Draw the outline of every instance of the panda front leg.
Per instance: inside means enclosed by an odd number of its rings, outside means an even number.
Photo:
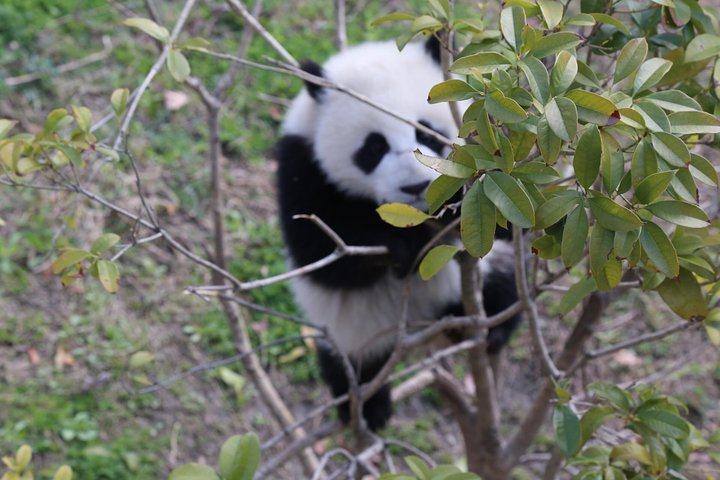
[[[324,381],[330,387],[333,397],[338,397],[347,393],[349,389],[349,383],[342,360],[336,352],[327,343],[318,343],[318,356],[321,374]],[[392,407],[390,386],[386,383],[368,399],[364,402],[362,413],[368,427],[373,431],[377,431],[385,426],[392,415]],[[391,354],[391,350],[360,361],[351,359],[359,384],[367,383],[377,375]],[[338,406],[338,415],[343,424],[348,424],[350,420],[349,402],[344,402]]]

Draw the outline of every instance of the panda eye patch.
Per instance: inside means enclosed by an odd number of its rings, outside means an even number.
[[[390,150],[389,145],[384,135],[376,132],[371,132],[366,138],[361,148],[356,151],[353,156],[353,161],[361,170],[367,174],[371,173],[375,169],[382,159]]]
[[[428,134],[416,128],[416,138],[417,142],[429,148],[439,155],[442,154],[445,144]],[[437,132],[437,133],[441,135],[445,135],[444,133],[437,130],[432,127],[430,123],[424,120],[420,120],[418,123]]]

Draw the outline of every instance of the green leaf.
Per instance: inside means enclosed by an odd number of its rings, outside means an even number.
[[[522,8],[514,7],[505,8],[501,11],[500,22],[501,31],[505,39],[515,51],[516,53],[520,52],[522,45],[522,30],[526,23],[525,11]]]
[[[108,249],[114,245],[120,240],[119,236],[113,233],[107,233],[97,238],[93,243],[90,250],[92,253],[96,255],[103,252]]]
[[[77,124],[81,131],[88,132],[92,126],[92,114],[91,110],[86,107],[73,105],[72,108]]]
[[[557,161],[560,152],[562,147],[562,140],[556,135],[555,135],[550,127],[545,115],[543,115],[538,122],[537,131],[537,144],[544,162],[548,165],[554,165]]]
[[[576,104],[579,118],[584,121],[602,126],[606,126],[613,125],[620,120],[620,114],[615,104],[610,100],[594,93],[584,90],[576,89],[567,93],[565,97],[571,100]]]
[[[646,204],[651,202],[666,191],[666,190],[674,176],[674,171],[664,171],[649,175],[638,184],[635,191],[635,195],[640,202]]]
[[[129,18],[123,21],[124,25],[140,29],[140,30],[154,38],[164,43],[169,42],[169,34],[168,30],[149,19],[145,18],[133,17],[134,18]]]
[[[671,126],[671,132],[678,135],[695,134],[713,134],[720,133],[720,120],[715,116],[705,112],[697,112],[686,111],[669,114],[669,119]]]
[[[128,102],[129,94],[129,90],[126,88],[122,88],[114,90],[111,96],[111,104],[114,111],[117,117],[121,117],[124,113]]]
[[[388,22],[403,21],[410,21],[415,20],[416,16],[409,13],[403,12],[395,12],[382,16],[372,21],[370,25],[374,27]]]
[[[561,245],[561,251],[563,263],[567,269],[575,265],[582,259],[589,228],[587,215],[585,209],[582,205],[578,205],[567,217],[564,227]]]
[[[526,192],[522,189],[514,178],[503,172],[487,172],[484,181],[484,193],[498,209],[503,216],[510,222],[523,228],[529,228],[533,226],[535,219],[532,203]]]
[[[501,91],[496,90],[491,92],[486,96],[485,105],[487,112],[501,122],[509,124],[522,122],[528,118],[528,116],[524,109],[513,99],[505,96]]]
[[[107,292],[112,293],[116,293],[118,290],[119,270],[116,263],[105,259],[101,259],[96,262],[97,268],[98,278]]]
[[[545,116],[549,126],[553,133],[563,140],[571,142],[577,131],[578,116],[576,106],[571,100],[561,97],[555,97],[545,106]]]
[[[443,25],[439,20],[429,15],[421,15],[413,20],[411,27],[411,31],[415,33],[423,31],[435,31],[440,29]]]
[[[703,228],[709,226],[709,221],[706,213],[697,206],[686,202],[674,200],[665,200],[651,204],[646,207],[649,210],[656,216],[671,223],[691,228]]]
[[[556,54],[562,51],[571,49],[580,44],[581,40],[576,33],[569,32],[558,32],[541,37],[530,50],[530,54],[536,57],[541,58]]]
[[[496,210],[494,206],[486,196],[483,190],[483,184],[478,181],[473,184],[464,197],[461,208],[461,238],[466,249],[473,257],[483,257],[488,254],[491,249],[493,244],[496,225]]]
[[[586,130],[580,138],[577,144],[573,161],[573,165],[578,183],[588,190],[595,181],[599,173],[603,146],[599,129],[596,125],[592,125],[592,127]]]
[[[641,115],[648,130],[655,132],[669,132],[671,128],[670,120],[663,110],[653,103],[646,100],[638,100],[632,108]]]
[[[404,458],[404,459],[408,466],[417,477],[420,480],[432,480],[430,470],[426,463],[423,460],[416,456],[409,456]]]
[[[581,433],[581,443],[584,445],[592,436],[597,429],[608,419],[614,416],[614,411],[611,407],[603,406],[594,406],[587,410],[582,416],[580,421]]]
[[[429,213],[433,214],[459,190],[465,183],[465,179],[446,176],[442,175],[431,183],[427,190],[425,195]]]
[[[594,278],[585,278],[574,284],[570,288],[562,297],[553,312],[564,316],[569,314],[581,301],[591,293],[597,290],[596,282]]]
[[[457,252],[461,250],[459,247],[451,245],[440,245],[431,249],[423,259],[419,266],[419,272],[422,279],[426,281],[430,279],[451,261]]]
[[[685,63],[689,63],[708,59],[717,55],[720,54],[720,36],[706,33],[704,33],[694,37],[687,46],[685,53]]]
[[[250,432],[243,435],[236,435],[231,437],[224,442],[219,457],[219,470],[224,480],[252,480],[259,465],[261,457],[261,453],[260,444],[257,436],[254,432]]]
[[[634,84],[634,93],[635,95],[656,85],[672,67],[672,62],[661,58],[652,58],[642,63],[635,77]]]
[[[468,178],[474,175],[475,170],[465,165],[442,158],[435,157],[422,154],[419,149],[414,152],[417,159],[424,165],[446,176],[457,178]]]
[[[603,13],[592,13],[590,14],[597,23],[605,23],[613,26],[624,33],[630,35],[629,29],[620,21],[614,17]]]
[[[632,184],[636,187],[642,180],[655,173],[657,173],[658,168],[657,163],[657,158],[648,138],[645,138],[639,142],[632,157],[631,164]]]
[[[644,97],[643,98],[651,101],[660,107],[671,112],[678,112],[701,111],[702,109],[700,105],[696,101],[680,90],[667,90],[665,91],[655,92]]]
[[[549,227],[562,219],[580,203],[580,198],[578,194],[573,195],[559,195],[551,198],[538,207],[536,214],[536,218],[535,229],[544,229]]]
[[[668,278],[661,283],[657,290],[669,308],[681,317],[687,319],[701,319],[707,316],[708,312],[707,301],[703,293],[702,289],[694,275],[689,271],[683,268],[681,268],[677,279]]]
[[[554,29],[560,22],[563,16],[563,6],[560,2],[552,0],[537,0],[537,4],[539,7],[543,18],[547,27],[550,30]]]
[[[679,416],[673,413],[664,410],[654,409],[648,409],[637,412],[637,416],[641,424],[661,435],[677,439],[686,439],[690,432],[687,422]]]
[[[545,104],[550,96],[550,83],[548,71],[543,63],[538,59],[534,57],[527,57],[519,62],[518,65],[521,68],[527,79],[532,93],[541,103]]]
[[[553,421],[558,446],[567,459],[575,455],[581,446],[581,438],[580,421],[573,411],[565,405],[556,406],[554,410]]]
[[[589,391],[599,398],[607,401],[622,412],[625,413],[629,413],[631,409],[630,396],[626,391],[613,384],[597,382],[593,382],[588,387]]]
[[[615,65],[615,75],[612,80],[617,83],[623,79],[628,77],[636,71],[647,55],[648,49],[647,41],[643,38],[633,38],[620,50],[620,54]]]
[[[432,87],[428,95],[428,102],[432,104],[436,103],[454,101],[460,101],[472,98],[478,93],[475,89],[462,80],[452,79],[441,83],[440,83]]]
[[[676,249],[663,230],[658,226],[652,222],[647,222],[642,228],[640,236],[640,242],[646,254],[660,272],[669,277],[676,277],[679,272],[679,264]]]
[[[178,49],[171,49],[167,58],[167,66],[173,78],[179,82],[184,82],[191,73],[190,66],[185,56]]]
[[[662,132],[657,132],[652,135],[652,144],[657,154],[669,164],[676,167],[684,167],[689,164],[691,159],[689,151],[686,144],[680,139],[674,135]]]
[[[560,244],[554,236],[550,235],[544,235],[534,240],[531,245],[531,249],[532,253],[544,259],[549,260],[559,258],[561,255],[561,248]]]
[[[560,180],[560,174],[553,168],[541,162],[531,161],[520,165],[513,169],[512,172],[514,177],[524,182],[540,185],[554,182]]]
[[[633,460],[643,465],[652,465],[652,460],[649,453],[645,447],[637,443],[624,443],[613,448],[610,454],[610,458],[615,461],[628,461]]]
[[[220,477],[216,474],[214,470],[206,465],[194,463],[190,463],[181,466],[172,471],[167,480],[220,480]]]
[[[576,57],[568,51],[561,51],[557,56],[556,61],[553,67],[550,82],[552,92],[555,96],[564,93],[572,84],[578,72],[578,63]]]
[[[691,156],[691,163],[689,169],[693,177],[710,186],[718,186],[718,176],[717,172],[712,164],[709,160],[699,155],[693,153]]]
[[[75,265],[92,256],[90,252],[75,248],[66,248],[63,252],[52,264],[52,270],[54,274],[58,274],[70,266]]]
[[[598,223],[604,228],[613,231],[626,231],[635,229],[639,227],[643,224],[642,220],[632,211],[618,204],[609,198],[603,196],[588,199],[590,208]]]
[[[474,74],[479,75],[492,73],[497,69],[505,68],[512,63],[507,58],[500,54],[495,52],[481,52],[471,55],[462,57],[458,59],[451,65],[450,70],[455,73],[463,75],[469,75]]]
[[[402,228],[413,227],[421,224],[432,217],[412,206],[400,203],[388,203],[380,206],[376,209],[382,220],[394,226]]]

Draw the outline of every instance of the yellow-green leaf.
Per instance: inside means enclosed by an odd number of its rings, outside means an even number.
[[[53,274],[58,274],[67,268],[78,263],[87,258],[91,257],[90,252],[75,248],[69,248],[64,250],[62,254],[53,262],[52,267]]]
[[[693,274],[688,270],[681,268],[677,279],[668,278],[661,283],[657,290],[660,295],[668,306],[677,314],[681,317],[687,319],[701,319],[707,316],[708,311],[707,306],[707,302],[701,287]]]
[[[53,480],[72,480],[73,476],[73,472],[70,466],[66,465],[63,465],[56,471],[53,477]]]
[[[121,117],[124,113],[128,102],[129,94],[129,90],[126,88],[121,88],[113,91],[111,98],[111,104],[114,111],[117,117]]]
[[[167,67],[174,79],[179,82],[184,82],[188,77],[190,75],[191,69],[186,57],[178,49],[171,49],[167,58]]]
[[[0,139],[4,138],[9,132],[17,123],[17,121],[13,121],[6,119],[0,119]]]
[[[553,0],[537,0],[537,4],[539,7],[543,18],[548,29],[551,30],[555,28],[559,24],[562,19],[564,10],[563,6],[560,2]]]
[[[572,32],[559,32],[544,36],[536,42],[530,51],[530,54],[536,57],[541,58],[556,54],[562,51],[571,49],[581,43],[581,40],[578,35]]]
[[[162,42],[167,42],[169,39],[169,34],[168,30],[149,19],[145,18],[133,17],[134,18],[129,18],[123,21],[124,25],[140,29],[141,31]]]
[[[261,449],[259,439],[255,433],[251,432],[242,435],[235,435],[226,440],[221,448],[219,459],[219,470],[224,479],[229,480],[252,480],[260,463],[261,457]]]
[[[173,470],[169,475],[168,480],[220,480],[220,478],[213,469],[206,465],[195,463],[190,463],[181,466]]]
[[[638,184],[635,191],[635,195],[640,202],[646,204],[651,202],[666,191],[666,190],[674,176],[674,171],[664,171],[649,175]]]
[[[589,228],[588,218],[585,209],[582,205],[578,205],[567,217],[565,222],[561,244],[561,252],[563,263],[566,268],[570,268],[575,265],[582,259]]]
[[[509,7],[511,8],[506,8],[501,11],[500,20],[501,31],[505,39],[516,52],[520,52],[522,45],[522,30],[526,23],[525,11],[521,8],[515,7]]]
[[[424,280],[429,280],[450,262],[457,252],[460,251],[460,248],[452,245],[439,245],[430,250],[426,256],[424,257],[419,266],[419,273]]]
[[[665,132],[655,132],[652,136],[652,144],[657,154],[673,167],[685,167],[691,161],[690,153],[686,144],[676,136]]]
[[[91,110],[86,107],[73,105],[72,108],[77,124],[81,131],[88,132],[92,126],[92,114]]]
[[[506,68],[511,63],[507,58],[500,54],[495,52],[482,52],[462,57],[458,59],[451,65],[450,70],[455,73],[463,75],[478,74],[480,75],[494,72],[497,68]]]
[[[112,293],[116,293],[118,289],[119,271],[116,263],[105,259],[101,259],[97,261],[97,268],[98,278],[107,292]]]
[[[577,59],[573,54],[568,51],[561,51],[557,56],[552,71],[550,79],[551,90],[554,95],[558,95],[564,93],[572,84],[578,72],[578,64]]]
[[[671,132],[679,135],[696,134],[713,134],[720,133],[720,120],[715,116],[705,112],[684,111],[670,114],[669,119],[671,126]]]
[[[403,228],[416,226],[421,224],[432,217],[412,206],[400,203],[389,203],[381,205],[377,208],[377,212],[384,221],[394,226]]]
[[[436,103],[454,101],[460,101],[472,98],[478,93],[475,89],[465,82],[456,78],[440,83],[432,87],[428,95],[428,102],[432,104]]]
[[[90,250],[92,253],[96,255],[108,249],[114,245],[120,240],[119,236],[113,233],[107,233],[97,238],[93,243]]]
[[[525,121],[528,117],[526,111],[513,99],[505,96],[501,91],[496,90],[486,95],[485,106],[487,112],[501,122],[510,124]]]
[[[465,165],[442,158],[425,155],[416,149],[415,154],[416,158],[423,164],[436,171],[444,175],[456,178],[468,178],[474,175],[475,170]]]
[[[705,60],[720,54],[720,36],[706,33],[704,33],[694,37],[689,43],[685,52],[685,63],[687,63]]]

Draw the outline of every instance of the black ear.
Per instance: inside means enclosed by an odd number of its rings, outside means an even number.
[[[304,71],[310,74],[320,77],[324,77],[322,66],[310,60],[303,60],[300,64],[300,68]],[[319,101],[324,88],[314,83],[305,80],[305,85],[307,90],[311,97],[317,101]]]
[[[438,64],[438,66],[441,62],[440,54],[441,54],[440,50],[441,46],[438,39],[435,35],[431,35],[425,44],[425,49]]]

